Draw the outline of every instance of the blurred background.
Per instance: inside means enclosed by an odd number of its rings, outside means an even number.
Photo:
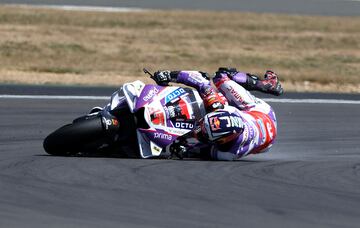
[[[164,69],[177,70],[181,69],[206,71],[211,74],[220,66],[236,67],[240,70],[261,75],[267,68],[278,72],[287,91],[307,91],[351,93],[360,93],[360,2],[356,0],[270,0],[230,0],[218,1],[212,0],[190,1],[141,0],[137,1],[49,1],[35,1],[14,0],[0,2],[0,82],[10,84],[102,85],[106,86],[119,84],[136,79],[146,80],[142,72],[143,66],[153,70]]]

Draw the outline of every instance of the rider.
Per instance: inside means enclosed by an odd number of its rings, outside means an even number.
[[[184,136],[179,137],[170,147],[171,156],[174,154],[181,158],[185,152],[188,138],[194,137],[203,143],[211,146],[210,153],[211,158],[217,160],[234,160],[246,155],[264,152],[270,149],[276,137],[277,129],[277,124],[275,114],[272,108],[262,100],[251,95],[247,90],[255,90],[276,95],[281,95],[283,91],[277,76],[273,71],[267,70],[264,76],[264,81],[255,75],[238,71],[234,68],[219,68],[214,77],[212,82],[216,85],[217,90],[211,86],[208,74],[200,71],[156,71],[153,78],[159,85],[168,85],[169,82],[181,83],[194,88],[198,90],[204,102],[207,113],[199,122],[199,126]]]

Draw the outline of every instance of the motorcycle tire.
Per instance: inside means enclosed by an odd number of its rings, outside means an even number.
[[[80,118],[76,121],[71,124],[66,125],[58,129],[46,137],[43,143],[43,146],[46,152],[51,155],[62,156],[68,156],[75,155],[81,152],[93,150],[95,150],[103,144],[106,143],[106,137],[104,133],[101,116],[95,116],[87,117]]]

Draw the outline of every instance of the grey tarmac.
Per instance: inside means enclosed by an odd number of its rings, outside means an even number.
[[[360,125],[358,119],[360,115],[360,105],[348,104],[299,104],[273,103],[279,122],[278,140],[270,153],[254,156],[250,156],[238,162],[227,162],[124,159],[112,158],[83,158],[47,156],[42,147],[44,137],[58,127],[85,113],[93,106],[104,105],[104,101],[68,100],[0,99],[0,227],[189,227],[335,227],[360,227]],[[27,4],[90,5],[94,6],[195,9],[226,10],[322,15],[359,16],[360,6],[359,1],[327,0],[271,0],[227,0],[223,1],[209,0],[195,1],[153,0],[123,1],[105,0],[46,1],[36,0],[0,0],[0,3]],[[20,94],[27,94],[30,90],[33,94],[82,95],[89,92],[93,95],[108,94],[112,89],[91,88],[86,92],[79,88],[52,88],[43,90],[40,86],[37,93],[33,88],[25,90],[17,88]],[[359,95],[289,94],[287,98],[333,98],[359,100]],[[1,94],[19,94],[8,86],[0,86]]]
[[[94,105],[104,105],[107,101],[69,100],[0,99],[0,227],[175,227],[358,227],[360,223],[360,125],[358,121],[360,114],[360,104],[299,104],[273,103],[279,122],[278,141],[269,153],[248,157],[240,161],[234,162],[159,160],[155,159],[149,160],[109,158],[87,158],[47,156],[42,147],[42,141],[47,134],[64,124],[85,113]],[[297,95],[306,98],[307,94]]]

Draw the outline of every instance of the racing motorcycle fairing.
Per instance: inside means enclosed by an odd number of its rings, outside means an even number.
[[[137,129],[137,135],[140,153],[143,158],[159,156],[164,148],[173,142],[179,136],[185,134],[193,129],[196,123],[201,117],[205,115],[205,110],[202,100],[197,91],[189,88],[176,87],[170,86],[166,87],[154,85],[146,85],[139,81],[124,84],[123,89],[129,108],[132,113],[140,113],[148,126]]]
[[[126,97],[124,95],[123,89],[121,86],[120,89],[112,94],[110,104],[110,110],[114,110],[121,107],[125,106],[127,104],[126,101]]]
[[[147,158],[151,157],[158,156],[160,155],[162,151],[162,147],[161,147],[152,141],[147,138],[146,135],[143,134],[139,131],[137,131],[137,136],[139,145],[139,149],[141,157],[143,158]]]
[[[146,85],[142,82],[138,80],[131,83],[125,83],[123,86],[123,91],[126,98],[127,103],[129,108],[132,113],[134,113],[135,109],[135,106],[137,102],[137,99],[140,95],[145,86]]]

